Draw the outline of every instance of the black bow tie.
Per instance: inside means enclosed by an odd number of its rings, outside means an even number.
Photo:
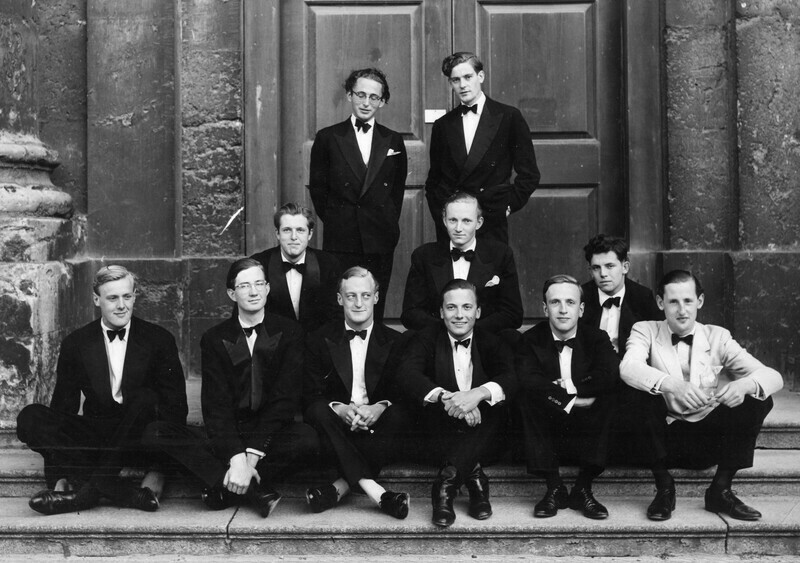
[[[458,260],[463,257],[466,261],[470,262],[474,260],[475,251],[473,250],[462,251],[462,250],[456,248],[452,248],[450,252],[452,259],[454,262]]]
[[[114,339],[118,337],[120,341],[123,341],[125,336],[126,330],[125,328],[115,330],[106,330],[110,342],[114,342]]]
[[[306,263],[292,263],[287,261],[283,261],[282,264],[284,273],[286,273],[293,269],[297,271],[299,274],[304,275],[306,268]]]
[[[454,346],[455,349],[457,349],[459,345],[464,346],[465,349],[469,347],[471,340],[471,338],[467,338],[459,341],[455,341]]]
[[[258,333],[258,329],[262,326],[262,323],[257,323],[257,324],[250,327],[242,327],[242,328],[248,338],[251,336],[254,330]]]
[[[462,116],[467,114],[468,112],[472,112],[476,114],[477,115],[478,106],[479,105],[475,104],[471,106],[467,106],[462,104],[460,107],[460,111]]]
[[[564,340],[554,340],[554,343],[559,353],[561,353],[566,345],[566,347],[574,348],[575,338]]]
[[[357,130],[363,130],[364,133],[367,133],[372,126],[368,123],[360,119],[356,118],[355,122],[355,126]]]
[[[671,336],[673,346],[678,344],[678,342],[682,341],[691,346],[693,342],[693,333],[682,337],[677,335],[673,333]]]
[[[618,297],[615,297],[609,298],[604,301],[602,305],[604,308],[609,309],[613,306],[620,307],[621,302],[621,298],[617,296]]]
[[[367,330],[365,329],[357,331],[353,330],[346,330],[345,333],[348,339],[348,340],[352,340],[357,336],[363,340],[365,340],[367,336]]]

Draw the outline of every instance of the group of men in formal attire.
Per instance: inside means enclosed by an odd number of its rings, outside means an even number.
[[[267,518],[282,498],[274,485],[298,469],[325,464],[336,469],[333,481],[308,488],[305,496],[313,513],[335,508],[353,489],[361,490],[382,512],[402,520],[409,513],[410,495],[386,490],[378,481],[383,465],[413,458],[438,467],[431,491],[432,523],[446,528],[455,522],[454,500],[463,486],[468,494],[468,514],[479,521],[492,516],[489,481],[484,469],[507,453],[509,442],[518,442],[529,472],[545,480],[545,493],[532,509],[534,517],[551,517],[568,507],[596,520],[608,517],[608,510],[593,496],[592,483],[615,458],[618,444],[633,445],[640,463],[652,468],[657,493],[645,513],[653,520],[670,519],[677,495],[670,467],[718,468],[705,496],[705,509],[750,521],[761,516],[731,492],[735,472],[752,465],[756,438],[783,378],[742,349],[725,329],[695,321],[705,298],[699,279],[682,269],[665,274],[654,293],[629,279],[628,245],[623,239],[598,234],[583,248],[592,279],[582,286],[572,275],[552,275],[542,287],[542,321],[522,334],[523,308],[514,256],[508,245],[507,215],[525,205],[539,178],[528,127],[518,109],[490,100],[482,93],[483,65],[471,52],[447,56],[442,70],[462,104],[434,123],[426,194],[437,228],[437,240],[413,251],[402,303],[403,334],[382,323],[407,174],[407,158],[401,136],[374,121],[376,113],[390,99],[387,79],[377,68],[353,71],[344,85],[353,114],[344,122],[319,131],[312,147],[309,192],[325,229],[323,251],[309,247],[317,224],[311,210],[291,202],[273,216],[278,246],[232,263],[225,281],[234,313],[201,336],[203,429],[187,426],[185,383],[175,341],[167,330],[132,316],[137,278],[122,266],[105,266],[96,275],[92,296],[101,318],[67,336],[62,345],[51,404],[27,406],[18,416],[18,438],[43,456],[47,488],[30,499],[31,508],[47,515],[88,509],[104,500],[149,512],[158,508],[167,470],[181,468],[202,480],[202,501],[212,510],[246,502]],[[119,474],[128,465],[144,466],[148,473],[137,488]],[[570,491],[562,480],[560,466],[574,463],[580,468]]]

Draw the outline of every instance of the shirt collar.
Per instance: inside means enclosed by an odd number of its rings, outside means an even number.
[[[260,319],[253,323],[249,323],[243,320],[241,316],[238,316],[238,322],[242,328],[249,328],[256,325],[256,324],[263,323],[265,316],[265,312],[263,309],[260,313]]]
[[[304,250],[302,255],[300,257],[294,264],[304,264],[305,262],[306,252],[308,252]],[[284,262],[291,262],[284,253],[282,248],[280,250],[283,263]]]
[[[486,98],[485,94],[481,91],[477,100],[473,105],[477,105],[477,115],[480,116],[483,110],[483,108],[485,104]],[[460,105],[464,105],[466,104],[462,104]]]
[[[466,339],[472,339],[473,335],[474,329],[471,331],[466,335],[458,339],[454,338],[448,331],[448,337],[450,341],[451,349],[455,348],[455,343],[458,341]],[[471,349],[472,341],[470,341],[470,345],[467,347]]]
[[[616,293],[612,295],[609,295],[602,291],[601,289],[597,288],[599,303],[602,305],[607,299],[616,297],[620,297],[620,307],[625,295],[625,285],[623,282],[622,288]]]
[[[564,338],[559,337],[557,334],[551,331],[551,333],[554,341],[567,340],[571,339],[576,337],[577,333],[577,326],[576,326],[571,333],[571,334]]]
[[[114,328],[108,327],[101,318],[101,327],[104,335],[106,331],[126,330],[126,339],[130,334],[130,329],[131,323],[130,319],[125,326],[118,328]]]
[[[356,115],[351,114],[350,119],[352,127],[355,129],[356,119],[361,119],[354,116]],[[371,131],[375,124],[375,117],[373,116],[370,120],[366,121],[365,122],[365,123],[370,125],[371,127],[370,131]],[[356,132],[360,132],[357,129]]]
[[[370,326],[369,326],[364,329],[359,329],[362,330],[366,330],[367,332],[366,336],[365,341],[371,336],[371,333],[374,327],[374,319]],[[356,330],[348,325],[346,319],[344,323],[345,331],[350,330]]]
[[[477,243],[477,237],[475,237],[470,244],[465,247],[465,248],[461,249],[462,251],[475,250]],[[452,251],[455,247],[452,241],[450,241],[450,250]]]

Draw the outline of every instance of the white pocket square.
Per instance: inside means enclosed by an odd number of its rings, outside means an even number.
[[[499,277],[495,274],[485,285],[485,287],[492,287],[498,285],[500,282]]]
[[[397,155],[401,154],[401,151],[396,151],[393,149],[389,149],[386,156],[388,157]]]

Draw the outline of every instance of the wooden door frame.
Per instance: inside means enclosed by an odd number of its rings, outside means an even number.
[[[665,224],[664,217],[666,191],[664,183],[666,176],[663,69],[663,1],[622,0],[623,95],[624,179],[627,185],[628,207],[628,234],[632,253],[645,256],[640,273],[649,272],[650,279],[654,275],[655,253],[663,249]],[[247,253],[270,246],[273,239],[273,228],[269,219],[281,201],[280,152],[280,90],[281,0],[242,0],[243,119],[244,123],[245,240]]]

